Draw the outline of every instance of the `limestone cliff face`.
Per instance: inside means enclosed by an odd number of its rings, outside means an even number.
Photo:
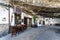
[[[60,7],[60,0],[13,0],[16,1],[21,1],[32,4],[39,6],[50,7],[56,7],[54,8],[59,7]]]

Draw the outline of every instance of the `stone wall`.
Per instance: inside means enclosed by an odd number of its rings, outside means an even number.
[[[5,33],[3,32],[8,32],[9,28],[9,25],[7,24],[0,24],[0,34]]]

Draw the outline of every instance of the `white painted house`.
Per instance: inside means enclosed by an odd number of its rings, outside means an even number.
[[[6,0],[0,0],[0,34],[2,34],[4,32],[8,32],[9,26],[9,7],[5,6],[8,5],[9,5],[9,0],[8,1]]]
[[[4,6],[0,5],[0,31],[1,33],[0,34],[4,32],[8,32],[9,30],[9,25],[14,26],[15,24],[14,23],[15,19],[14,21],[14,14],[13,9],[14,8],[10,7],[11,8]],[[10,13],[9,10],[9,8],[10,9]]]

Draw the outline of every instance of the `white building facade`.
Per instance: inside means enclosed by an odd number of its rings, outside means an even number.
[[[9,0],[8,1],[6,0],[0,0],[0,34],[2,34],[4,32],[8,32],[9,26],[9,7],[6,5],[9,5]]]

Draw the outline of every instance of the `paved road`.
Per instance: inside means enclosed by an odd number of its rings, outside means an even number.
[[[41,26],[43,27],[33,28],[27,29],[27,30],[19,34],[18,33],[16,37],[14,36],[15,37],[11,37],[11,34],[7,35],[7,36],[0,38],[0,40],[60,40],[60,30],[53,28],[52,28],[48,26]]]
[[[49,26],[51,27],[48,26],[45,28],[49,27],[47,30],[40,35],[36,36],[36,39],[34,40],[60,40],[60,28],[59,30],[60,26]]]

